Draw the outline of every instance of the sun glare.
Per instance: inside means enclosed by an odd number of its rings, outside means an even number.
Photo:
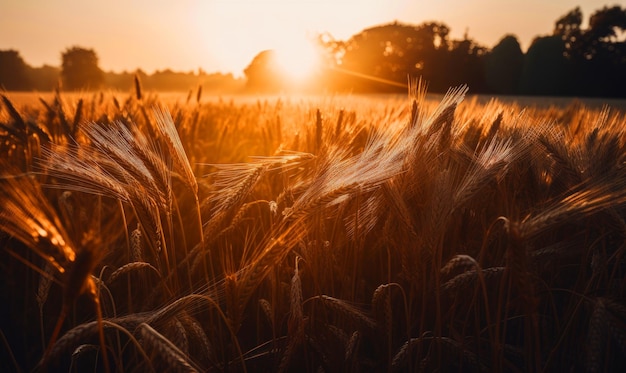
[[[320,66],[320,58],[318,52],[313,44],[306,39],[298,43],[291,43],[276,49],[276,62],[280,71],[293,83],[303,83],[312,78],[315,72]]]

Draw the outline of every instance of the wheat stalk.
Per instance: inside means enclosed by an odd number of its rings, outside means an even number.
[[[167,365],[171,369],[183,372],[197,372],[200,370],[192,366],[193,364],[182,351],[169,340],[149,325],[145,323],[141,323],[138,327],[138,333],[142,338],[143,344],[152,349]]]
[[[164,141],[170,152],[175,164],[183,175],[183,179],[195,196],[198,190],[197,182],[188,158],[170,113],[164,109],[155,109],[154,113],[156,118],[156,128],[161,136],[160,139]]]

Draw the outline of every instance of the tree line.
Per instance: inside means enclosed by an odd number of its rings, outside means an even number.
[[[166,91],[182,91],[201,85],[205,91],[235,92],[241,90],[243,83],[231,74],[213,73],[207,73],[201,69],[196,72],[176,72],[168,69],[148,74],[140,69],[132,72],[125,71],[120,73],[103,71],[99,66],[97,53],[92,49],[76,46],[72,46],[61,53],[61,67],[45,65],[41,67],[32,67],[25,62],[17,50],[0,50],[0,88],[7,90],[20,91],[51,91],[60,86],[67,90],[96,90],[100,89],[125,90],[133,86],[135,77],[139,78],[144,89]]]
[[[536,37],[524,54],[515,35],[505,35],[491,50],[465,35],[462,40],[450,40],[450,28],[443,23],[429,22],[416,25],[395,22],[366,29],[346,40],[336,40],[329,34],[321,34],[317,40],[325,63],[316,76],[310,80],[310,89],[317,91],[385,92],[406,91],[407,76],[420,77],[427,82],[431,92],[444,92],[451,86],[467,84],[474,93],[521,95],[540,95],[626,97],[626,8],[615,6],[599,9],[590,16],[587,28],[582,27],[583,16],[579,6],[556,20],[551,34]],[[264,51],[255,58],[246,70],[249,89],[262,87],[280,89],[280,77],[270,65],[269,51]]]
[[[516,36],[507,34],[491,49],[481,45],[466,34],[461,40],[451,40],[449,27],[443,23],[428,22],[417,25],[395,22],[366,29],[345,40],[336,40],[329,34],[320,34],[317,39],[322,65],[302,88],[311,91],[387,92],[406,91],[407,76],[420,77],[428,83],[430,92],[443,92],[453,85],[466,84],[476,93],[523,95],[561,95],[626,97],[626,8],[614,6],[601,8],[591,15],[587,27],[583,29],[583,15],[578,7],[556,20],[551,34],[535,38],[525,54],[522,50]],[[0,88],[8,90],[52,90],[61,82],[69,90],[106,88],[124,90],[133,85],[133,78],[137,75],[146,89],[163,90],[185,90],[202,84],[207,91],[240,92],[244,84],[230,74],[208,74],[203,71],[184,73],[165,70],[148,75],[142,71],[115,73],[101,71],[95,50],[72,46],[63,52],[61,67],[46,66],[34,68],[26,64],[17,51],[11,50],[0,51]],[[261,51],[245,69],[245,87],[249,91],[274,92],[289,89],[290,85],[277,67],[271,51]]]

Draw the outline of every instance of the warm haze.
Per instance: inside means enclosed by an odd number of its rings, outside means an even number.
[[[0,5],[0,49],[14,49],[19,51],[27,63],[34,66],[60,64],[60,54],[65,48],[76,45],[94,49],[98,54],[102,69],[117,71],[141,69],[148,72],[169,68],[180,71],[197,70],[231,72],[238,76],[258,52],[273,48],[285,57],[285,69],[297,74],[305,74],[308,54],[307,38],[325,31],[339,39],[346,39],[367,27],[394,21],[418,24],[427,21],[441,21],[451,27],[451,37],[460,38],[466,31],[471,38],[488,47],[493,47],[503,35],[510,33],[517,35],[523,48],[527,48],[535,36],[550,33],[557,18],[579,5],[586,19],[593,11],[613,3],[609,0],[479,0],[474,1],[456,0],[433,1],[411,0],[374,1],[368,0],[322,0],[316,1],[262,0],[212,1],[184,0],[180,1],[114,0],[106,2],[66,0],[48,1],[26,0],[1,0]]]

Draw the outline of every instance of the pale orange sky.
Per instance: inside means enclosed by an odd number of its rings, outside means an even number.
[[[0,0],[0,49],[17,49],[28,64],[38,66],[43,64],[60,65],[60,53],[68,47],[75,45],[94,49],[99,56],[101,69],[116,71],[142,69],[149,73],[167,68],[179,71],[197,70],[231,72],[238,76],[258,52],[265,49],[280,49],[298,52],[307,35],[327,31],[336,38],[344,40],[368,27],[394,21],[417,24],[427,21],[442,21],[450,27],[452,38],[461,38],[467,29],[470,38],[491,48],[507,33],[516,34],[525,50],[535,36],[551,33],[555,20],[577,6],[581,7],[585,20],[596,10],[617,2],[609,0],[325,0],[110,0]]]

